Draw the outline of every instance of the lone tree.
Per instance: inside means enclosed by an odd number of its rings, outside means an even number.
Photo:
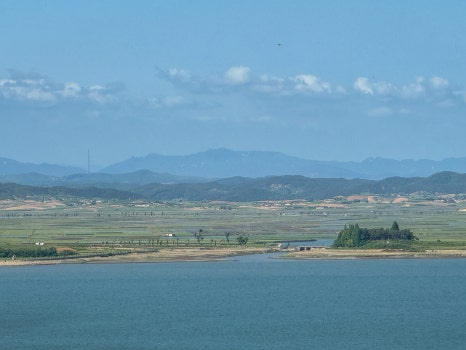
[[[398,231],[400,230],[399,227],[398,223],[395,221],[394,221],[391,227],[391,230],[394,231]]]
[[[246,245],[248,241],[248,237],[243,235],[239,235],[237,238],[237,241],[238,245],[243,246],[241,245]]]
[[[197,239],[198,244],[201,244],[201,241],[205,238],[202,235],[203,231],[202,227],[198,232],[194,233],[195,238]]]
[[[231,232],[225,232],[225,236],[228,246],[229,244],[229,238],[231,234]]]

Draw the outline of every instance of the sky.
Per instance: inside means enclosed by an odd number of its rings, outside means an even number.
[[[24,162],[87,166],[88,149],[94,170],[131,157],[150,154],[185,155],[221,147],[244,151],[272,151],[314,160],[360,161],[369,157],[401,159],[441,159],[466,156],[466,2],[461,0],[424,0],[400,1],[276,0],[236,1],[188,0],[80,1],[1,0],[0,8],[0,156]]]

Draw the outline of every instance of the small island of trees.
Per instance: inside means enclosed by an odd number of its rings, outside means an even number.
[[[332,248],[353,248],[357,247],[372,248],[399,248],[403,249],[410,248],[410,243],[417,239],[409,229],[400,229],[398,224],[395,220],[390,229],[382,228],[371,229],[365,228],[360,228],[358,224],[345,225],[344,229],[339,234],[337,238],[333,243]]]

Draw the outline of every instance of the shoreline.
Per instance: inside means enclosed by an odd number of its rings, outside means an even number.
[[[62,259],[51,259],[31,260],[27,259],[23,260],[19,259],[14,260],[8,259],[0,259],[0,268],[4,266],[23,266],[46,265],[71,264],[103,264],[126,263],[157,263],[180,262],[195,262],[218,261],[237,256],[278,252],[276,249],[264,248],[234,248],[206,249],[199,248],[177,249],[162,249],[156,252],[134,253],[104,257],[95,256],[95,257],[81,257]]]
[[[415,259],[432,258],[466,258],[466,250],[453,249],[443,250],[427,250],[423,252],[414,252],[398,250],[372,249],[339,249],[318,248],[307,251],[291,252],[281,257],[291,259],[330,259],[328,260],[337,259],[406,259],[411,258]]]
[[[164,249],[156,252],[138,253],[132,253],[124,255],[118,255],[106,257],[79,257],[71,259],[29,260],[22,260],[0,259],[0,268],[6,266],[24,266],[47,265],[70,264],[105,264],[128,263],[158,263],[181,262],[195,262],[220,261],[237,256],[271,253],[283,253],[277,258],[282,259],[309,260],[339,260],[362,259],[404,259],[441,258],[445,259],[452,258],[466,258],[466,250],[430,250],[423,252],[414,252],[390,250],[376,249],[365,250],[361,249],[342,249],[314,248],[308,251],[281,250],[266,248],[240,248],[203,249],[199,248],[181,249]]]

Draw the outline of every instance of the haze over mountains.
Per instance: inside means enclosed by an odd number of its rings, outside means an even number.
[[[151,154],[144,157],[135,157],[109,166],[96,173],[88,173],[83,169],[56,165],[23,163],[0,157],[0,198],[26,198],[30,196],[74,196],[88,198],[170,200],[176,199],[242,201],[294,199],[320,199],[364,193],[381,194],[407,194],[415,192],[442,193],[466,193],[466,158],[449,159],[441,161],[419,160],[405,160],[401,161],[379,158],[367,159],[361,162],[330,162],[307,160],[272,152],[242,152],[225,149],[218,149],[185,156],[166,156]]]
[[[192,201],[236,201],[287,200],[317,200],[359,194],[392,195],[404,195],[418,192],[426,194],[466,194],[466,174],[460,174],[452,172],[441,172],[428,177],[417,177],[407,178],[395,177],[379,180],[351,179],[313,179],[297,175],[291,176],[274,176],[255,178],[234,177],[201,183],[186,183],[170,184],[152,183],[140,186],[136,184],[122,184],[113,183],[111,188],[102,188],[98,186],[84,186],[75,188],[60,186],[45,187],[29,186],[11,183],[0,183],[0,199],[37,198],[41,200],[48,196],[63,198],[69,197],[88,198],[98,198],[112,200],[130,200],[139,199],[155,201],[185,200]]]
[[[65,166],[53,164],[43,163],[39,164],[18,162],[18,161],[6,158],[0,157],[0,176],[33,173],[38,173],[43,175],[54,176],[64,176],[73,174],[78,173],[83,173],[84,171],[82,168],[69,166]]]
[[[379,158],[369,158],[360,162],[316,161],[289,156],[276,152],[251,151],[247,152],[230,150],[222,148],[184,156],[171,156],[152,154],[142,157],[134,157],[108,166],[96,173],[87,174],[87,170],[75,167],[46,164],[21,163],[7,158],[0,158],[0,181],[39,185],[58,184],[62,185],[71,184],[121,183],[128,182],[142,184],[157,182],[161,183],[186,182],[200,182],[207,181],[202,179],[217,179],[238,176],[254,178],[267,176],[298,175],[313,178],[338,178],[353,179],[357,178],[376,180],[394,176],[407,177],[427,176],[443,171],[451,171],[461,173],[466,173],[466,158],[451,158],[439,161],[427,160],[398,160]]]

